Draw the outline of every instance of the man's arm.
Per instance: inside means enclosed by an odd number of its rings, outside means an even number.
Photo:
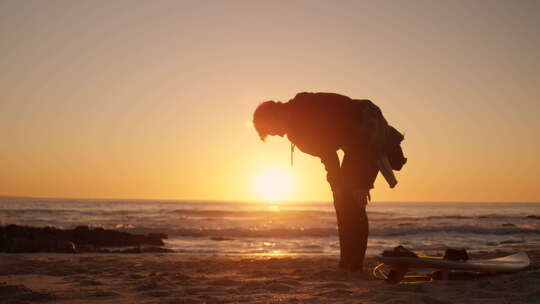
[[[327,180],[331,187],[332,191],[336,191],[338,189],[341,182],[341,173],[339,159],[336,151],[332,151],[323,154],[320,158],[322,163],[323,163],[327,172]]]

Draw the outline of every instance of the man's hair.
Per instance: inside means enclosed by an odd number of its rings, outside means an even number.
[[[276,122],[278,108],[281,103],[273,101],[266,101],[259,104],[259,105],[254,112],[253,117],[253,123],[258,134],[262,141],[265,141],[266,137],[269,135],[269,131]]]

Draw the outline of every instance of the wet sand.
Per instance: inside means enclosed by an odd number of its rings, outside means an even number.
[[[365,273],[351,274],[337,270],[338,256],[245,256],[162,254],[0,254],[0,303],[230,303],[383,303],[387,304],[410,303],[444,304],[453,303],[540,303],[540,250],[528,250],[532,263],[530,268],[522,272],[464,281],[437,281],[431,284],[411,285],[389,285],[372,277],[369,268],[377,264],[374,258],[367,259]]]

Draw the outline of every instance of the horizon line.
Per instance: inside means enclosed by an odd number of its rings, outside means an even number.
[[[114,200],[137,201],[157,201],[180,202],[190,201],[197,202],[220,202],[227,203],[231,202],[242,203],[271,203],[275,204],[284,203],[332,203],[332,200],[293,200],[273,201],[261,200],[231,199],[208,199],[172,198],[127,198],[105,197],[68,197],[46,196],[33,196],[11,195],[0,195],[0,199],[44,199],[73,200]],[[406,201],[386,201],[383,200],[379,201],[369,201],[372,203],[497,203],[536,204],[540,203],[540,201],[454,201],[450,200],[446,201],[429,201],[425,200],[413,201],[408,200]]]

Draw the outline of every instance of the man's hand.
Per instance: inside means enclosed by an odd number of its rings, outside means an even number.
[[[333,192],[336,193],[339,191],[340,186],[342,183],[342,177],[338,155],[337,155],[336,151],[332,151],[324,154],[320,157],[321,161],[324,165],[327,172],[327,180],[329,183]]]

